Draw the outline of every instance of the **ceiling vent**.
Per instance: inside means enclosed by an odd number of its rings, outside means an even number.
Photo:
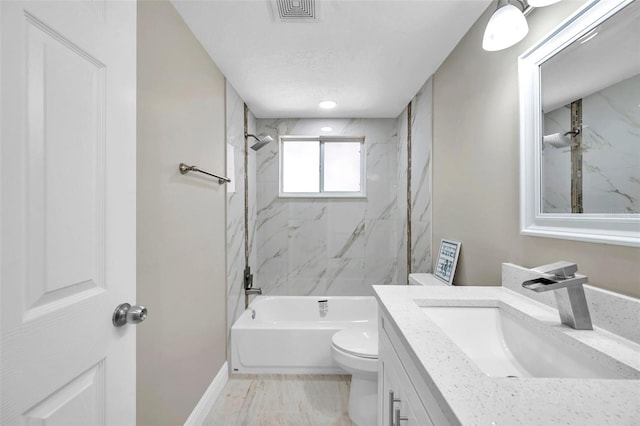
[[[272,0],[271,2],[273,7],[274,15],[279,17],[281,21],[285,22],[302,21],[314,21],[318,19],[316,8],[316,0]]]

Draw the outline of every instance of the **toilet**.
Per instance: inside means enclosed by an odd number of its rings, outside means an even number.
[[[378,359],[378,333],[377,324],[355,324],[334,334],[332,338],[331,350],[334,361],[342,368],[352,376],[349,396],[348,411],[350,419],[358,426],[377,425],[377,381]]]
[[[334,334],[332,338],[331,351],[334,361],[343,369],[352,375],[348,407],[348,412],[352,422],[358,426],[377,425],[377,393],[378,347],[378,331],[377,324],[354,324]],[[409,284],[430,286],[437,285],[448,285],[428,273],[409,274]]]

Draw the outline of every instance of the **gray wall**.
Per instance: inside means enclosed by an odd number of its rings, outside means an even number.
[[[225,141],[224,78],[168,1],[140,1],[138,5],[138,134],[137,217],[138,301],[149,308],[149,319],[137,328],[137,424],[142,425],[182,425],[226,360],[225,287],[225,186],[207,178],[180,175],[176,169],[180,161],[217,173],[225,173]]]
[[[434,75],[434,134],[433,159],[434,173],[433,202],[433,242],[436,250],[441,238],[446,237],[463,242],[455,282],[461,284],[499,284],[501,262],[511,262],[527,267],[535,266],[558,260],[577,261],[581,272],[589,276],[591,284],[640,298],[640,249],[600,244],[575,242],[556,239],[520,236],[519,231],[519,136],[517,57],[582,5],[584,1],[564,1],[552,6],[534,10],[528,17],[530,32],[526,39],[515,46],[500,52],[485,52],[481,47],[484,28],[495,7],[492,3]]]

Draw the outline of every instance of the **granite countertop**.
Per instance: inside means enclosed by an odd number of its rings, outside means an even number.
[[[580,331],[561,325],[556,310],[502,287],[477,287],[373,286],[380,308],[391,320],[398,335],[415,361],[424,381],[430,386],[437,386],[437,391],[432,392],[441,406],[449,408],[443,411],[452,413],[462,425],[556,425],[640,425],[640,345],[598,328],[592,331]],[[502,306],[541,327],[553,327],[552,331],[569,344],[580,348],[589,347],[615,359],[612,365],[632,379],[625,380],[603,379],[531,378],[499,378],[487,376],[421,310],[421,306],[452,306],[457,305]]]

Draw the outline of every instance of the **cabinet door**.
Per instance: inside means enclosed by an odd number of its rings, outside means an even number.
[[[379,329],[380,345],[379,383],[379,426],[429,426],[433,424],[418,395],[383,329]],[[396,412],[399,408],[401,421],[396,422]]]

